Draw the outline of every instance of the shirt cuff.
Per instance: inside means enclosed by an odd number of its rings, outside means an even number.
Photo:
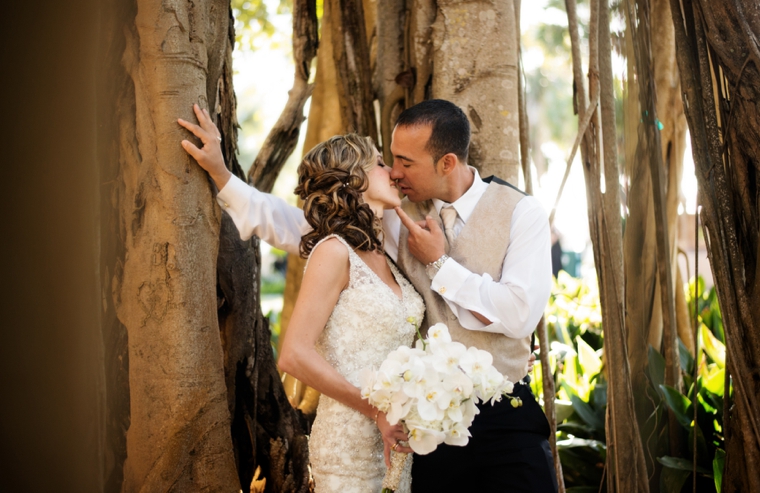
[[[464,284],[471,272],[452,258],[448,258],[443,264],[431,281],[431,288],[442,296],[446,300],[454,301],[456,298],[456,293]]]
[[[503,326],[498,318],[486,311],[476,300],[480,294],[477,289],[473,292],[473,285],[467,286],[466,282],[474,274],[454,259],[449,258],[443,264],[431,282],[431,288],[441,296],[458,319],[461,326],[466,329],[494,333],[504,334]],[[470,310],[476,311],[493,322],[488,325],[484,324],[473,315]]]
[[[248,202],[252,187],[233,174],[223,188],[217,195],[217,201],[224,211],[230,209],[234,211],[240,211],[245,208]]]

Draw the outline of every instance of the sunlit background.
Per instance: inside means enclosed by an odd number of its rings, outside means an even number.
[[[554,205],[577,130],[577,117],[573,114],[571,53],[564,2],[560,0],[534,0],[521,3],[522,59],[525,73],[534,193],[549,214]],[[234,82],[238,105],[238,119],[241,125],[239,136],[239,160],[244,170],[248,170],[286,103],[294,72],[291,45],[292,19],[288,0],[269,0],[257,1],[233,0],[237,39],[234,54]],[[564,253],[563,262],[566,271],[574,276],[589,279],[595,277],[588,227],[585,184],[578,151],[556,213],[554,227]],[[263,311],[278,313],[283,302],[279,292],[284,284],[284,274],[273,266],[283,252],[273,252],[268,245],[263,244],[262,255],[264,259],[263,286]],[[273,193],[295,204],[296,169],[303,151],[304,123],[300,142],[278,178]],[[689,137],[687,137],[679,214],[695,212],[697,187]],[[613,61],[617,98],[622,99],[625,76],[625,61],[613,52]],[[581,2],[578,6],[581,34],[585,38],[589,13],[587,3]],[[614,36],[623,29],[623,20],[613,15],[611,27]],[[708,269],[701,269],[700,273],[712,284]],[[693,254],[688,245],[683,245],[689,254]],[[525,183],[521,175],[519,186]],[[308,115],[308,101],[304,113]]]

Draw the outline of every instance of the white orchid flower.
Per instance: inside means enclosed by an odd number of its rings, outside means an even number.
[[[460,359],[467,353],[467,349],[463,344],[456,342],[443,342],[435,346],[433,354],[430,355],[434,368],[439,372],[450,374],[454,372],[460,372],[459,367]]]
[[[415,401],[402,392],[395,392],[391,398],[390,407],[386,417],[387,421],[392,425],[396,425],[401,419],[407,415],[414,402]]]
[[[393,394],[394,393],[387,389],[379,389],[373,391],[369,396],[369,402],[383,412],[387,412],[391,405]]]
[[[442,384],[445,390],[452,393],[455,396],[461,401],[470,397],[473,391],[473,380],[461,371],[457,371],[444,377]]]
[[[462,421],[464,416],[463,413],[463,409],[461,405],[461,401],[455,398],[451,400],[449,406],[446,410],[446,416],[453,422],[457,423]]]
[[[375,371],[368,368],[363,368],[359,373],[359,378],[361,393],[363,399],[368,399],[374,385],[375,375]]]
[[[474,347],[469,347],[460,360],[460,366],[470,377],[474,378],[475,376],[484,374],[488,368],[492,366],[493,360],[493,356],[488,351],[480,350]]]
[[[480,413],[479,409],[477,408],[475,399],[469,399],[462,402],[463,411],[463,422],[467,422],[471,423],[475,416]]]
[[[449,333],[448,328],[444,323],[438,323],[428,328],[426,339],[433,345],[440,343],[451,342],[451,337]]]
[[[502,395],[513,390],[513,384],[493,366],[493,358],[490,353],[452,341],[447,327],[443,324],[436,324],[429,328],[426,339],[417,341],[414,347],[401,346],[390,353],[378,371],[363,370],[359,375],[362,389],[362,396],[379,409],[386,412],[388,421],[393,425],[403,421],[409,431],[410,445],[415,452],[422,454],[430,453],[441,443],[462,446],[468,443],[470,435],[468,430],[479,411],[477,403],[481,401],[493,403],[501,399]]]
[[[376,373],[376,377],[373,389],[377,390],[381,390],[381,389],[393,392],[399,390],[404,382],[401,373],[401,367],[397,362],[393,365],[387,365],[391,367],[385,369],[388,371],[383,371],[382,369]],[[383,363],[385,365],[387,361]],[[398,365],[398,367],[394,366]]]
[[[448,432],[444,441],[447,445],[461,446],[465,446],[469,442],[469,438],[471,435],[467,427],[460,422],[456,422]]]
[[[414,427],[410,429],[409,436],[409,445],[417,454],[424,455],[428,454],[436,449],[438,444],[442,443],[445,438],[445,434],[443,432],[431,429],[420,427]]]
[[[449,406],[451,399],[451,393],[447,392],[440,383],[428,387],[425,391],[424,397],[418,399],[418,410],[422,419],[427,421],[440,420],[444,418],[444,412]]]
[[[404,393],[410,397],[421,399],[425,396],[428,386],[433,384],[439,382],[438,374],[430,367],[425,364],[424,360],[420,359],[415,364],[408,369],[408,374],[405,372],[402,378],[403,380],[402,389]]]

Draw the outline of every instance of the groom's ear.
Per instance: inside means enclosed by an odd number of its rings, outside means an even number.
[[[458,163],[458,157],[453,153],[447,153],[441,158],[439,162],[440,164],[441,174],[445,176],[452,172],[456,167]]]

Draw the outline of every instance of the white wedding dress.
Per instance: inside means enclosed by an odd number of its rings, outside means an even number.
[[[390,352],[402,345],[412,345],[417,328],[408,320],[411,316],[418,326],[424,315],[424,303],[411,284],[397,269],[393,262],[388,260],[392,272],[402,291],[401,299],[376,275],[341,237],[332,234],[319,242],[334,236],[348,247],[350,267],[348,286],[341,292],[337,303],[317,343],[317,351],[352,384],[360,388],[359,373],[364,368],[377,369]],[[372,419],[322,394],[310,438],[309,449],[312,472],[317,493],[379,493],[386,469],[383,454],[383,444],[378,428]],[[397,493],[410,493],[411,481],[411,460],[408,460]]]

